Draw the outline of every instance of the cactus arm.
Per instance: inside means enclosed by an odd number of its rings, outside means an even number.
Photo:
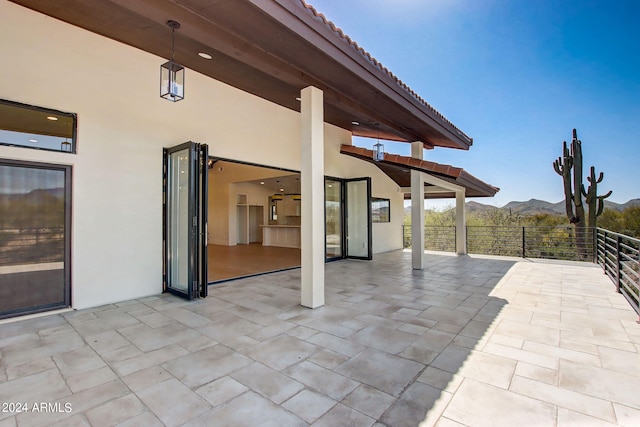
[[[563,169],[564,169],[561,162],[561,157],[557,157],[559,158],[553,162],[553,167],[556,173],[561,176],[564,174]]]

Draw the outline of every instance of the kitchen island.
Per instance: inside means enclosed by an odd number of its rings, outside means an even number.
[[[293,248],[301,248],[301,225],[262,225],[263,231],[263,235],[262,246],[273,246]]]

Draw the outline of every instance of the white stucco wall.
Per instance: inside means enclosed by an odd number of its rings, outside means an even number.
[[[186,76],[185,100],[173,104],[159,97],[159,67],[163,59],[50,18],[4,0],[0,0],[0,14],[4,22],[0,29],[0,53],[4,63],[0,85],[0,98],[78,114],[77,155],[0,146],[0,158],[68,164],[73,166],[72,238],[72,302],[77,309],[160,293],[162,285],[162,147],[170,147],[189,140],[209,144],[211,155],[265,165],[300,170],[300,134],[299,113],[278,106],[189,70]],[[372,165],[339,154],[339,144],[350,143],[350,132],[326,125],[325,174],[338,177],[373,176],[373,196],[391,198],[392,223],[374,225],[374,252],[380,252],[401,247],[402,199],[394,183]]]

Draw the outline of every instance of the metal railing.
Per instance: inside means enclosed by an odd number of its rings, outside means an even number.
[[[0,229],[0,266],[4,266],[36,263],[64,261],[64,240],[65,236],[63,228],[49,228],[45,229],[29,229],[25,230],[13,229]]]
[[[425,228],[425,238],[424,242],[425,246],[425,250],[452,252],[456,252],[455,226],[429,226]],[[411,226],[403,226],[403,236],[404,248],[411,248]]]
[[[640,315],[640,240],[632,237],[598,228],[597,231],[597,263],[603,268],[604,272],[614,283],[617,291],[621,293],[628,301],[637,313]]]
[[[603,268],[604,272],[613,282],[617,291],[624,296],[636,312],[640,315],[640,239],[602,229],[585,228],[580,230],[565,226],[549,227],[523,226],[519,227],[505,226],[466,226],[467,253],[561,260],[570,260],[597,263]],[[425,250],[456,252],[456,226],[425,226]],[[403,239],[405,248],[411,247],[411,226],[403,226]]]
[[[466,234],[467,252],[481,254],[564,260],[595,261],[595,249],[594,230],[588,227],[576,232],[573,227],[559,226],[560,227],[512,226],[466,226]],[[456,252],[456,226],[425,226],[425,250]],[[411,226],[403,226],[403,240],[405,249],[411,246]]]

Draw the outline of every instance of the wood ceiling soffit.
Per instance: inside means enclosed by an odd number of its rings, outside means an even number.
[[[60,0],[37,5],[44,12],[70,23],[163,57],[169,56],[168,41],[170,32],[165,22],[169,19],[176,19],[183,25],[176,34],[176,61],[186,66],[253,94],[297,111],[300,107],[295,98],[304,86],[313,85],[325,91],[326,102],[334,105],[327,117],[330,122],[350,130],[356,135],[374,137],[371,127],[374,123],[389,124],[380,128],[380,139],[400,141],[422,140],[426,149],[435,145],[462,148],[445,136],[450,131],[424,112],[425,106],[417,106],[418,101],[344,39],[335,34],[322,20],[304,9],[297,0],[211,2],[202,0],[183,0],[169,1],[147,0],[76,1]],[[213,50],[214,61],[202,61],[195,52]],[[363,126],[354,128],[348,119],[360,121]],[[255,26],[247,25],[246,18],[265,25]],[[432,128],[418,125],[426,121]],[[413,108],[407,111],[407,99]],[[409,128],[406,124],[415,122],[416,126]],[[19,4],[32,2],[15,0]],[[373,112],[367,105],[376,106]],[[280,37],[270,38],[276,32]],[[234,61],[240,61],[246,68]]]
[[[220,13],[224,5],[197,8],[198,12],[203,14],[212,20],[224,19],[226,30],[234,32],[239,38],[261,45],[263,49],[282,58],[286,64],[299,70],[303,77],[304,83],[299,89],[307,85],[314,85],[326,91],[331,87],[340,88],[341,102],[348,100],[353,104],[357,98],[361,111],[364,104],[380,106],[388,102],[386,97],[379,92],[369,90],[371,97],[363,101],[361,94],[368,91],[361,82],[361,69],[368,69],[370,85],[380,80],[370,69],[370,65],[363,61],[363,57],[350,46],[343,42],[335,43],[336,40],[341,41],[323,24],[319,26],[317,20],[310,19],[310,14],[294,6],[292,1],[280,2],[281,7],[271,2],[259,6],[269,10],[269,15],[264,14],[269,21],[274,16],[278,18],[280,23],[279,37],[273,37],[274,29],[269,26],[250,27],[242,23],[249,11],[233,8],[225,9],[225,13]],[[397,134],[389,132],[386,139],[407,141],[424,139],[424,133],[419,133],[414,130],[395,126],[396,131],[405,136],[399,138]],[[336,60],[335,55],[317,46],[326,46],[328,41],[333,48],[338,47],[344,58]],[[298,19],[292,19],[291,13],[307,21],[307,25],[315,27],[315,31],[309,31],[309,27],[301,24]],[[364,113],[379,122],[384,121],[377,112]],[[191,7],[196,7],[201,1],[182,0],[180,4],[187,4]],[[354,60],[360,62],[361,68],[353,68]],[[316,55],[302,54],[311,50],[319,53]],[[325,96],[326,102],[331,102],[331,96]],[[322,75],[318,75],[314,70],[323,70]],[[293,23],[294,32],[287,28]],[[345,65],[348,65],[349,72],[345,74]],[[298,37],[297,33],[303,33],[303,38]],[[327,66],[327,58],[332,65]],[[434,135],[429,135],[428,139],[433,139]],[[361,117],[363,112],[353,118]],[[428,149],[433,146],[427,143]],[[394,110],[389,106],[386,110]],[[359,92],[353,89],[360,88]]]

